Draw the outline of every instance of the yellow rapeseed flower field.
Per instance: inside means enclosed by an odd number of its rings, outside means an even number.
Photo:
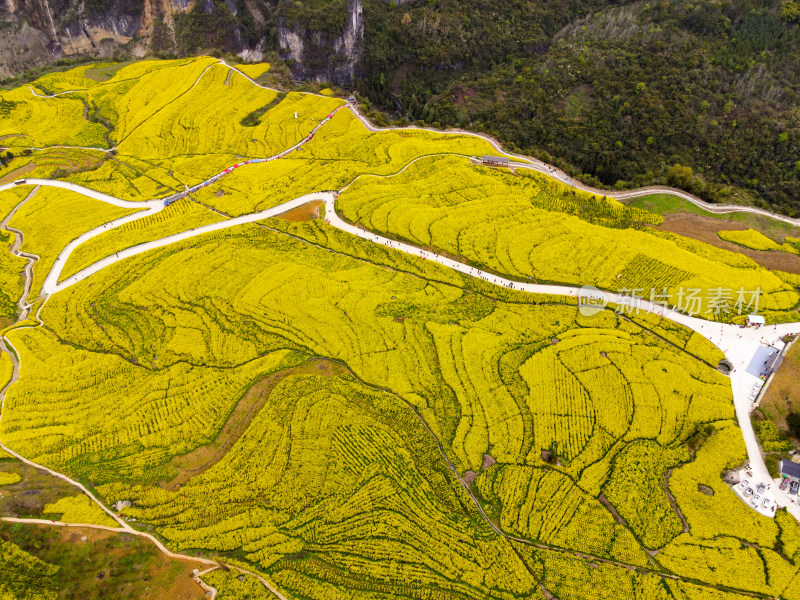
[[[117,527],[120,525],[103,511],[86,495],[62,497],[54,503],[45,504],[43,511],[44,514],[57,516],[60,521],[67,523],[90,524],[112,527]]]
[[[249,566],[261,568],[287,589],[323,598],[328,585],[345,585],[344,574],[322,569],[328,560],[371,581],[407,581],[411,571],[426,586],[452,585],[456,573],[431,562],[429,530],[450,542],[432,555],[458,565],[461,580],[504,546],[481,546],[444,527],[459,492],[434,448],[411,446],[406,456],[427,455],[424,464],[441,465],[407,480],[418,466],[401,468],[388,489],[364,478],[409,460],[390,452],[424,419],[460,472],[477,472],[476,490],[507,532],[544,543],[643,566],[651,563],[644,549],[659,548],[683,536],[656,477],[640,500],[654,516],[622,528],[596,497],[603,492],[630,517],[638,509],[614,470],[644,441],[684,460],[679,448],[701,422],[730,423],[711,437],[698,455],[731,464],[745,455],[740,437],[714,440],[732,428],[733,413],[727,380],[704,361],[682,351],[608,311],[590,318],[578,317],[575,306],[519,304],[488,299],[468,291],[465,278],[446,279],[446,269],[429,264],[425,279],[384,267],[369,242],[334,236],[323,241],[339,255],[251,225],[239,231],[214,234],[132,260],[50,299],[41,316],[83,349],[71,351],[71,381],[92,382],[81,397],[100,392],[107,410],[93,422],[74,400],[76,393],[51,389],[46,402],[32,403],[34,390],[46,388],[36,372],[65,371],[50,358],[66,355],[35,330],[10,333],[30,374],[12,390],[2,437],[44,461],[102,482],[101,494],[109,500],[135,500],[127,515],[155,526],[175,549],[203,547],[215,552],[244,551]],[[167,459],[202,443],[181,425],[179,380],[202,385],[201,373],[247,364],[278,348],[288,348],[302,356],[328,356],[348,366],[358,380],[287,378],[270,395],[269,403],[225,457],[176,491],[159,488],[147,475],[166,480],[175,474]],[[778,529],[736,501],[722,484],[712,498],[696,491],[698,482],[714,486],[720,466],[694,473],[677,467],[670,486],[698,541],[715,529],[715,510],[740,510],[752,524],[751,540],[770,548]],[[142,411],[144,398],[124,386],[131,376],[119,368],[132,360],[171,380],[170,397],[154,392],[164,409]],[[454,588],[464,597],[484,597],[531,589],[531,580],[507,557],[498,581]],[[412,407],[386,421],[399,429],[380,428],[354,406],[389,409],[395,397]],[[157,435],[131,438],[123,418],[127,403],[151,419],[146,427]],[[380,507],[379,498],[393,498],[416,515],[405,525]],[[298,237],[317,240],[325,225],[283,223],[280,227]],[[105,432],[87,446],[81,428],[101,425]],[[204,392],[188,404],[207,415],[212,405],[199,402]],[[309,564],[292,557],[311,551],[322,562]],[[100,367],[96,353],[126,360]],[[225,417],[214,425],[194,421],[197,430],[217,431]],[[139,375],[135,390],[155,390],[156,379],[142,385]],[[394,567],[390,556],[404,556],[405,567]],[[187,372],[184,362],[210,365]],[[672,334],[687,346],[693,336]],[[483,467],[487,454],[498,464]],[[411,542],[427,551],[415,555]],[[358,510],[368,496],[370,510]],[[237,269],[226,269],[236,255]]]
[[[31,298],[38,296],[44,281],[60,252],[65,246],[84,232],[120,217],[129,214],[135,210],[121,208],[92,199],[71,191],[57,188],[41,187],[14,215],[8,224],[24,232],[23,251],[40,256],[34,267],[34,279],[31,289]]]
[[[252,79],[256,79],[269,71],[271,67],[270,63],[255,63],[251,64],[243,64],[235,65],[235,68],[244,73]]]
[[[748,304],[754,291],[760,290],[760,309],[784,311],[794,308],[800,299],[796,289],[747,257],[713,247],[688,238],[638,227],[654,217],[636,209],[629,209],[609,199],[605,209],[600,199],[591,204],[586,194],[574,194],[543,176],[494,170],[471,164],[466,158],[434,157],[416,162],[400,174],[390,178],[362,177],[343,193],[337,202],[343,216],[352,222],[359,222],[369,229],[454,255],[469,263],[527,281],[570,284],[591,284],[604,289],[657,297],[675,305],[693,289],[706,299],[718,287],[729,291],[726,306],[717,313],[707,301],[694,311],[706,318],[728,320],[738,313],[735,306],[738,290],[743,290]]]
[[[2,389],[11,381],[13,374],[13,364],[11,358],[7,352],[0,352],[0,389]],[[4,451],[0,450],[0,458],[4,457],[5,453]]]
[[[48,298],[34,320],[5,334],[21,362],[21,379],[8,389],[0,425],[0,440],[23,456],[87,483],[106,504],[130,500],[123,517],[157,535],[173,550],[208,555],[266,576],[286,597],[313,600],[619,598],[650,600],[735,600],[747,594],[800,600],[800,529],[790,516],[762,517],[740,501],[719,475],[747,457],[732,405],[730,381],[715,368],[724,355],[702,336],[652,314],[621,314],[614,305],[592,316],[581,315],[574,299],[502,288],[333,228],[323,219],[301,223],[272,219],[185,240],[117,263]],[[796,318],[800,277],[767,270],[744,256],[654,228],[661,216],[570,189],[538,173],[484,168],[469,157],[499,153],[482,138],[414,130],[371,132],[335,97],[262,89],[214,58],[145,61],[110,69],[106,82],[86,77],[93,64],[43,77],[31,85],[41,94],[71,91],[53,98],[36,98],[26,86],[0,93],[1,130],[13,146],[95,145],[109,152],[56,147],[17,156],[0,176],[15,172],[64,179],[122,198],[139,201],[171,196],[249,159],[283,155],[274,161],[245,164],[150,216],[92,238],[69,256],[63,277],[130,246],[270,207],[315,190],[344,190],[336,203],[341,215],[359,225],[521,280],[676,293],[680,288],[759,288],[770,319]],[[32,297],[67,243],[95,227],[130,212],[68,191],[42,187],[10,221],[26,236],[23,250],[37,254]],[[20,260],[6,252],[12,236],[1,233],[0,317],[11,323],[21,291]],[[45,514],[65,521],[115,525],[86,495],[47,504]],[[219,570],[205,577],[223,599],[257,598],[265,590],[252,580]],[[33,189],[25,185],[0,194],[0,211],[6,214]],[[0,388],[11,378],[11,358],[0,354]],[[245,65],[242,72],[257,78],[269,65]],[[0,558],[15,559],[0,539]],[[308,140],[309,134],[333,111],[335,115]]]
[[[131,222],[102,234],[77,247],[69,257],[62,273],[62,280],[89,266],[99,260],[116,252],[148,241],[162,238],[176,233],[223,220],[226,218],[207,208],[188,199],[182,199],[170,205],[159,213]]]
[[[779,244],[761,233],[752,229],[745,230],[720,231],[716,234],[722,239],[751,249],[765,251],[783,251],[795,254],[798,254],[798,249],[791,243]],[[791,242],[795,238],[787,238],[786,242]]]
[[[0,253],[0,329],[8,325],[13,319],[17,310],[17,300],[21,296],[24,285],[23,270],[27,262],[26,260],[15,256],[5,250],[14,242],[10,232],[0,230],[0,246],[4,251]]]
[[[19,474],[0,471],[0,486],[12,485],[17,483],[22,480]]]
[[[217,600],[273,600],[274,596],[268,591],[262,583],[252,576],[246,576],[242,577],[237,571],[226,571],[221,569],[217,569],[203,576],[203,581],[218,590]]]
[[[81,100],[73,97],[43,98],[34,96],[28,87],[24,86],[13,90],[0,92],[0,138],[4,147],[9,147],[13,151],[30,147],[39,148],[58,145],[84,146],[102,148],[106,147],[104,136],[105,129],[101,124],[88,121],[84,117],[85,108]]]

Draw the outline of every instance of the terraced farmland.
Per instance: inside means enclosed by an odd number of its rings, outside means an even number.
[[[769,519],[742,502],[721,476],[748,459],[730,380],[716,368],[725,355],[699,326],[691,329],[654,311],[629,314],[612,305],[587,315],[568,288],[514,289],[513,283],[592,284],[604,289],[760,288],[770,322],[797,320],[798,277],[768,271],[743,256],[650,228],[662,217],[602,196],[573,190],[515,162],[513,171],[486,168],[470,157],[499,152],[481,137],[412,130],[372,131],[335,97],[263,89],[214,58],[138,62],[108,71],[105,82],[87,78],[88,67],[47,76],[32,85],[44,98],[25,87],[4,94],[27,104],[8,108],[8,130],[28,128],[31,111],[67,115],[114,148],[92,167],[71,172],[69,152],[51,164],[72,189],[51,188],[48,181],[0,188],[0,208],[25,238],[21,251],[39,255],[33,267],[30,318],[17,322],[24,260],[9,251],[12,231],[4,239],[0,285],[0,389],[4,388],[0,441],[10,451],[82,485],[121,516],[128,535],[153,534],[170,551],[224,565],[199,577],[226,598],[280,597],[297,600],[611,598],[694,600],[780,597],[800,600],[800,526],[785,510]],[[45,504],[42,514],[59,522],[120,526],[76,486],[75,493]],[[0,559],[29,580],[34,572],[56,593],[57,571],[0,535]],[[231,220],[276,207],[308,193],[326,207],[319,218],[298,222],[255,216],[248,222]],[[64,288],[42,287],[61,254],[61,281],[99,262],[104,267]],[[73,145],[75,128],[41,143]],[[441,255],[466,263],[456,270],[429,258]],[[51,159],[53,149],[33,150],[23,160]],[[73,102],[86,103],[88,115],[70,113]],[[333,219],[333,206],[360,231]],[[144,251],[121,260],[117,254],[133,246]],[[134,202],[113,204],[91,191]],[[264,73],[264,65],[244,69],[250,77]],[[1,472],[16,484],[10,461]],[[69,256],[61,252],[83,236]]]
[[[362,177],[343,192],[337,204],[347,220],[363,224],[366,228],[447,253],[482,268],[509,275],[517,279],[570,284],[591,284],[607,290],[637,290],[647,298],[651,289],[677,303],[680,288],[709,291],[719,287],[732,290],[759,288],[762,292],[760,307],[774,313],[794,309],[800,299],[797,290],[748,258],[672,234],[653,231],[645,225],[660,222],[660,216],[573,191],[540,175],[489,170],[459,157],[434,157],[416,162],[395,177]],[[710,313],[703,317],[728,318]]]

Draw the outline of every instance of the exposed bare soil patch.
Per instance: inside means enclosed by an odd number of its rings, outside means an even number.
[[[205,597],[204,591],[191,577],[193,568],[205,568],[201,563],[168,558],[150,541],[134,535],[87,528],[67,528],[42,525],[20,525],[4,523],[0,525],[0,538],[13,542],[28,552],[47,562],[62,567],[54,582],[62,592],[60,597],[79,598],[86,600],[102,600],[113,598],[117,600],[199,600]]]
[[[24,176],[37,168],[36,163],[32,162],[17,168],[11,171],[2,177],[0,177],[0,185],[11,182]]]
[[[601,493],[598,497],[598,500],[609,510],[616,521],[627,528],[627,524],[623,518],[619,514],[616,509],[607,499],[604,494]]]
[[[710,487],[706,485],[702,484],[698,484],[698,491],[709,496],[713,496],[714,494],[714,490]]]
[[[457,106],[461,106],[465,104],[467,100],[475,96],[477,92],[477,88],[465,87],[460,87],[455,90],[453,103]]]
[[[684,515],[680,510],[674,497],[669,489],[669,478],[670,478],[674,468],[669,468],[664,474],[662,482],[663,489],[667,497],[673,511],[679,518],[682,524],[684,533],[689,533],[689,525]]]
[[[276,217],[280,219],[292,222],[304,222],[314,220],[320,218],[320,211],[325,202],[319,201],[311,201]]]
[[[747,229],[745,225],[731,221],[716,219],[712,217],[688,213],[666,213],[663,224],[654,228],[661,230],[668,231],[698,240],[723,249],[739,253],[749,257],[765,268],[772,270],[779,270],[791,273],[800,274],[800,256],[784,252],[776,252],[752,250],[720,239],[717,235],[718,231],[742,230]]]
[[[800,412],[800,343],[795,342],[789,349],[781,365],[775,374],[759,404],[759,408],[766,418],[772,421],[781,429],[788,432],[786,418],[789,412]]]
[[[474,483],[477,478],[479,474],[476,472],[470,470],[465,472],[461,478],[462,482],[469,487]]]
[[[70,484],[43,471],[30,466],[18,460],[7,458],[0,460],[0,471],[18,474],[22,479],[16,484],[1,486],[0,491],[0,516],[4,516],[20,518],[41,518],[45,504],[52,503],[63,497],[76,495],[77,491],[75,487]]]

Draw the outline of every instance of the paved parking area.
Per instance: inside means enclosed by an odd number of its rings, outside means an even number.
[[[786,501],[783,494],[779,488],[780,479],[767,482],[755,477],[755,471],[745,468],[738,471],[739,483],[733,484],[732,489],[743,502],[764,516],[773,517],[779,505]]]

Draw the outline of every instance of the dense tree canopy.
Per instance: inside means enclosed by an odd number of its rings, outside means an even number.
[[[365,6],[367,33],[366,77],[360,88],[377,106],[414,121],[487,130],[520,149],[553,161],[592,182],[617,187],[661,182],[681,186],[713,201],[750,201],[800,215],[800,31],[795,0],[770,5],[756,0],[701,2],[682,0],[653,3],[590,2],[527,2],[518,0],[504,3],[415,0],[397,5],[380,2]]]

